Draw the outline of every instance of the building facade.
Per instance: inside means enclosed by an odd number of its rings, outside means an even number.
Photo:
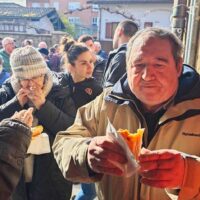
[[[157,26],[166,28],[170,28],[170,17],[172,13],[173,1],[171,0],[165,1],[167,0],[153,0],[149,1],[145,0],[124,0],[118,1],[120,0],[92,0],[87,3],[98,4],[100,9],[99,16],[100,17],[99,24],[99,32],[98,39],[105,41],[111,41],[113,37],[114,30],[119,22],[125,19],[131,19],[135,21],[141,29],[145,27]]]
[[[64,25],[60,19],[55,9],[53,8],[29,8],[13,3],[0,3],[0,32],[10,32],[17,33],[38,34],[49,34],[55,31],[61,31],[65,29]]]
[[[27,7],[53,7],[59,12],[57,13],[63,14],[67,17],[69,22],[74,25],[76,34],[76,38],[83,34],[90,34],[94,36],[95,37],[97,37],[98,23],[99,22],[97,5],[89,5],[87,4],[87,0],[27,0]]]

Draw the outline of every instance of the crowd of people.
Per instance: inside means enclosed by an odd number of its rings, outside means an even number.
[[[177,199],[181,200],[200,199],[200,182],[198,177],[200,173],[199,124],[197,123],[200,118],[200,96],[198,91],[200,87],[200,77],[193,67],[183,64],[183,49],[181,41],[170,31],[160,28],[147,28],[139,31],[136,23],[130,20],[124,20],[118,24],[113,37],[113,50],[108,54],[102,50],[100,42],[95,40],[89,35],[83,35],[76,40],[68,36],[61,37],[60,43],[48,48],[46,42],[42,41],[35,47],[31,39],[24,40],[21,47],[17,47],[13,38],[7,37],[2,40],[2,48],[0,52],[0,192],[0,199],[29,200],[91,200],[96,197],[100,200],[162,200]],[[116,130],[127,129],[134,134],[139,128],[144,128],[143,147],[140,153],[138,163],[140,167],[132,176],[127,177],[120,166],[126,166],[128,159],[123,148],[106,133],[110,122]],[[31,141],[31,128],[41,124],[48,136],[50,152],[32,153],[26,153]],[[81,183],[81,191],[72,198],[72,189],[73,183]]]

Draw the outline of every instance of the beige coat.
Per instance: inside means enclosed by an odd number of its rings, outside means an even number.
[[[122,128],[126,128],[133,132],[135,132],[138,128],[146,128],[145,126],[141,127],[141,122],[135,113],[126,102],[120,104],[115,102],[116,99],[120,100],[121,97],[116,97],[109,101],[104,99],[105,93],[104,93],[91,103],[79,109],[76,119],[75,124],[66,131],[60,132],[56,138],[53,146],[55,157],[65,177],[70,180],[82,182],[96,182],[97,193],[100,200],[167,200],[171,199],[165,189],[159,189],[147,186],[139,183],[137,174],[129,178],[121,177],[117,177],[105,175],[101,176],[100,175],[89,177],[86,165],[86,156],[88,144],[91,137],[100,136],[105,135],[108,121],[107,117],[116,129]],[[189,100],[179,103],[175,106],[170,106],[167,111],[162,117],[159,122],[160,127],[147,148],[151,150],[162,149],[166,148],[171,149],[175,149],[190,154],[198,156],[200,155],[200,115],[198,114],[189,117],[185,115],[187,110],[200,110],[200,100],[198,97],[197,99]],[[200,199],[200,166],[199,157],[186,158],[186,165],[184,182],[179,194],[179,200],[188,200],[192,199],[196,200]],[[144,140],[147,141],[147,130],[144,136]],[[176,195],[174,199],[178,199]]]

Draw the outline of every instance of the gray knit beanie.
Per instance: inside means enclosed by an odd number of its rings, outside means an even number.
[[[10,63],[12,70],[14,76],[18,79],[29,79],[46,74],[48,72],[48,68],[46,63],[44,59],[38,51],[38,50],[31,46],[26,46],[24,47],[18,48],[13,51],[10,58]]]

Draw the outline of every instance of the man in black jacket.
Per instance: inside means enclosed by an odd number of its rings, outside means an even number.
[[[138,31],[138,27],[136,23],[130,20],[125,20],[121,22],[120,22],[117,27],[114,34],[113,43],[113,49],[114,49],[109,55],[107,64],[104,72],[103,81],[103,87],[107,87],[112,86],[125,74],[126,70],[126,45],[132,36]]]
[[[31,138],[31,132],[30,128],[32,124],[33,118],[32,113],[33,109],[29,108],[28,110],[23,110],[14,114],[10,119],[6,119],[0,122],[0,199],[5,200],[9,199],[17,184],[20,178],[23,166],[24,160]]]

